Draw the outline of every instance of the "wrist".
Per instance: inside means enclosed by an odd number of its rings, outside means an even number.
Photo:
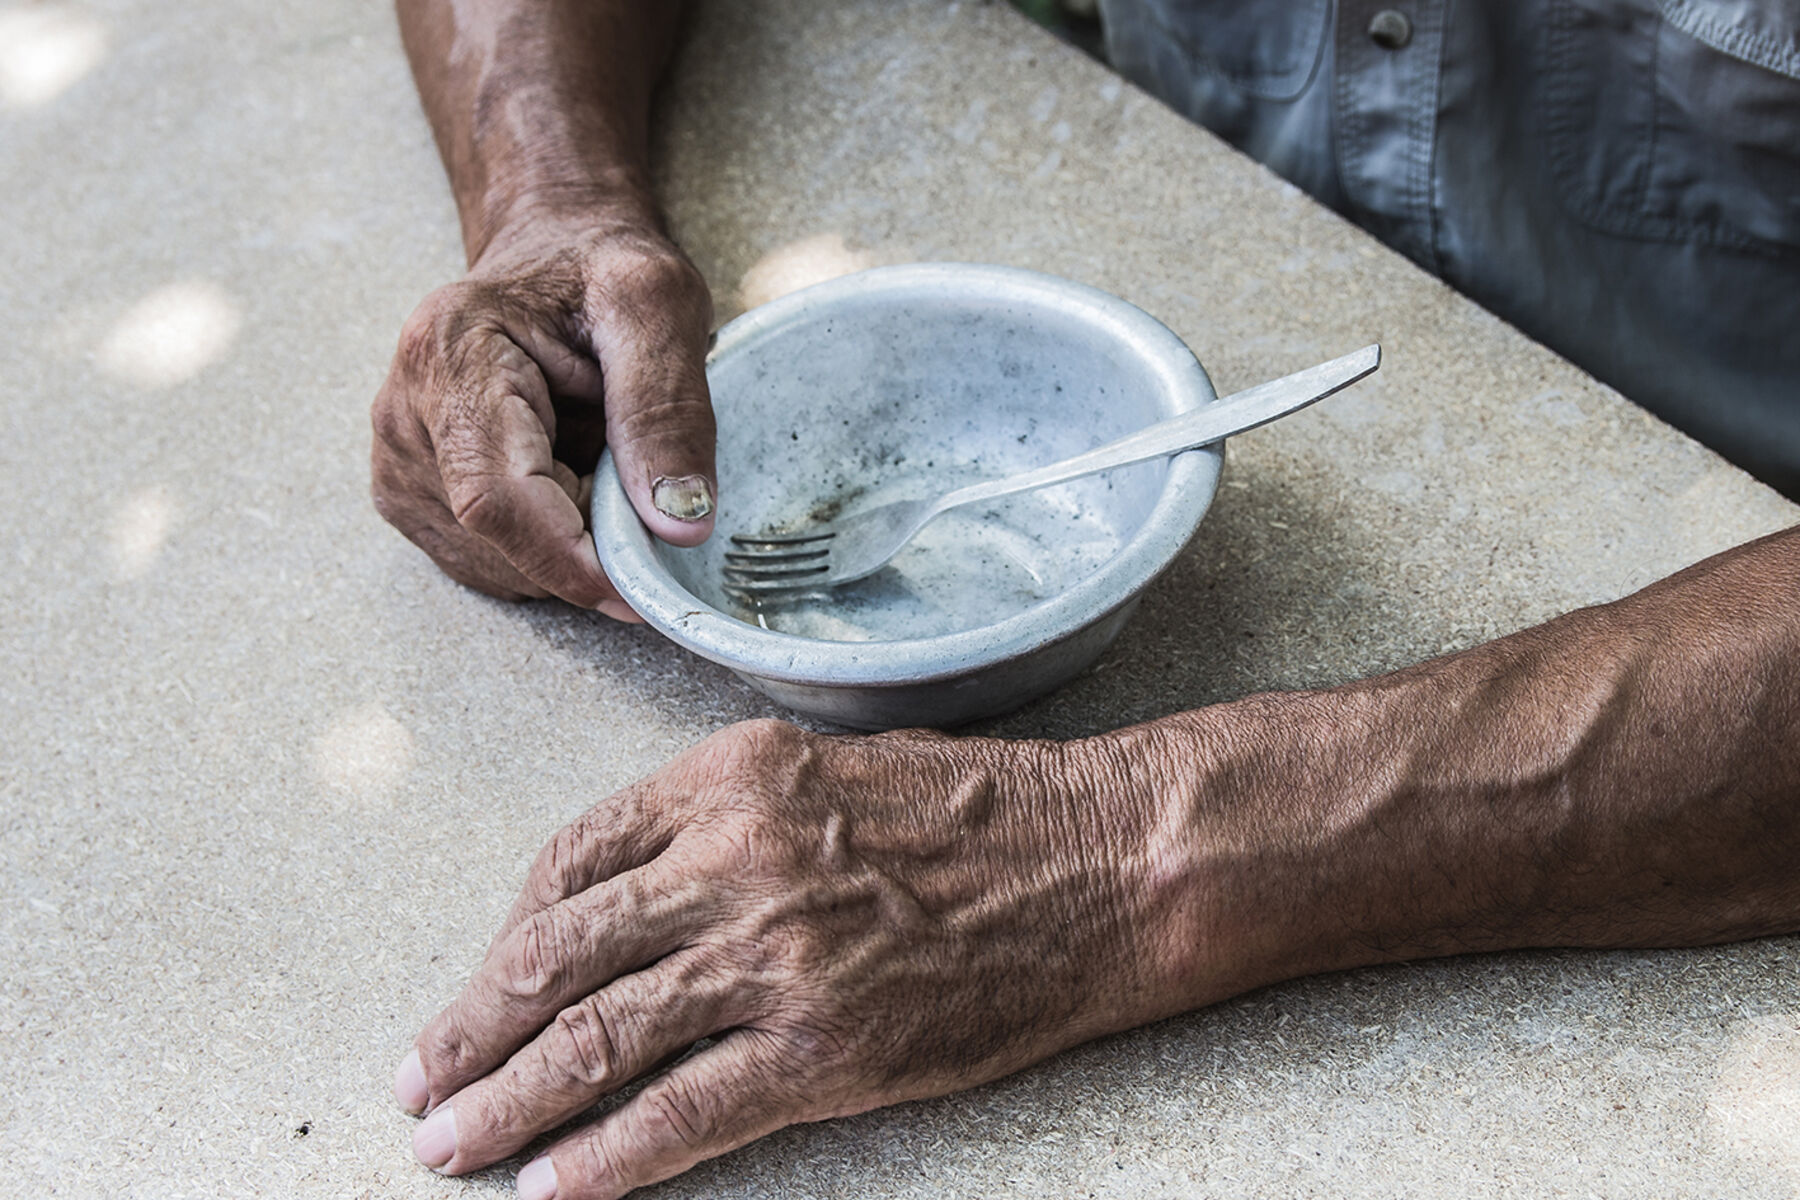
[[[1385,933],[1368,925],[1371,852],[1381,854],[1380,820],[1389,812],[1389,774],[1358,769],[1382,738],[1382,697],[1352,690],[1261,695],[1158,720],[1098,739],[1144,810],[1132,881],[1141,894],[1155,991],[1169,1014],[1199,1007],[1278,981],[1378,960],[1371,948]]]
[[[1266,982],[1245,956],[1255,942],[1233,897],[1242,892],[1236,882],[1248,869],[1241,834],[1225,832],[1230,818],[1208,807],[1215,794],[1201,784],[1222,758],[1218,713],[1201,710],[1061,745],[1055,769],[1077,811],[1086,811],[1081,844],[1098,869],[1116,933],[1108,945],[1117,958],[1115,974],[1128,985],[1112,998],[1120,1029],[1201,1007]]]
[[[469,279],[501,286],[517,299],[521,280],[547,292],[584,330],[635,327],[649,313],[657,314],[688,335],[695,364],[703,357],[713,315],[711,292],[704,278],[683,251],[667,237],[652,213],[604,206],[577,208],[546,207],[531,210],[531,215],[502,230],[471,266]]]
[[[465,239],[471,271],[477,271],[518,258],[576,247],[598,248],[609,244],[671,246],[661,212],[648,192],[597,186],[563,184],[535,189],[484,207],[472,226],[465,222]]]
[[[1324,691],[1263,694],[1121,731],[1113,753],[1139,762],[1157,812],[1144,885],[1158,900],[1168,964],[1166,986],[1194,1007],[1285,979],[1379,963],[1569,941],[1564,923],[1582,903],[1569,884],[1601,871],[1584,827],[1587,805],[1574,799],[1583,741],[1608,712],[1612,669],[1587,679],[1545,670],[1544,647],[1511,639],[1386,676]]]

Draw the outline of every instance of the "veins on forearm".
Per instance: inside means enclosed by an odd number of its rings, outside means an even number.
[[[1328,692],[1261,695],[1131,731],[1161,766],[1144,778],[1164,796],[1164,843],[1179,866],[1169,874],[1187,891],[1188,980],[1196,1002],[1311,971],[1477,950],[1554,945],[1610,946],[1690,944],[1800,929],[1800,641],[1800,528],[1716,557],[1621,601],[1577,612],[1482,647]]]

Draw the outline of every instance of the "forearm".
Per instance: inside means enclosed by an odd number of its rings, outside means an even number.
[[[1146,844],[1146,871],[1166,931],[1172,1011],[1279,979],[1370,963],[1512,947],[1700,944],[1800,929],[1800,528],[1723,554],[1614,604],[1588,609],[1460,654],[1331,691],[1260,696],[1125,731],[1104,742],[1159,800],[1160,825]]]
[[[452,5],[438,0],[396,0],[402,35],[419,91],[453,186],[469,261],[473,263],[497,235],[529,218],[581,215],[658,225],[659,220],[650,189],[647,146],[650,97],[670,54],[683,5],[677,0],[472,0]]]
[[[1329,691],[1253,697],[1082,742],[1018,742],[917,733],[827,738],[772,721],[729,727],[568,827],[545,848],[481,971],[422,1035],[396,1075],[396,1095],[410,1110],[436,1109],[414,1137],[422,1161],[456,1175],[501,1160],[664,1061],[675,1064],[525,1169],[536,1194],[613,1198],[781,1127],[980,1084],[1090,1038],[1301,974],[1400,959],[1520,946],[1694,944],[1800,927],[1800,528],[1716,558],[1633,597],[1407,671]]]

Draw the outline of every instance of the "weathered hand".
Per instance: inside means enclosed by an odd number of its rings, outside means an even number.
[[[406,323],[388,379],[373,404],[373,495],[377,509],[454,579],[503,598],[554,596],[628,620],[634,616],[605,577],[585,528],[582,475],[592,471],[603,443],[610,445],[632,503],[653,533],[676,544],[696,544],[710,534],[714,495],[714,427],[703,368],[712,308],[705,282],[677,248],[656,232],[544,218],[491,242],[467,277],[430,295]]]
[[[785,1126],[957,1090],[1002,1076],[1070,1045],[1184,1008],[1170,981],[1179,952],[1158,881],[1153,805],[1124,780],[1124,761],[1100,742],[1059,744],[966,740],[919,733],[832,739],[765,721],[729,728],[594,809],[546,846],[483,965],[453,1003],[424,1030],[396,1079],[396,1096],[411,1110],[432,1109],[413,1142],[423,1162],[454,1175],[496,1162],[706,1038],[717,1039],[654,1078],[622,1107],[566,1136],[520,1174],[520,1194],[535,1200],[616,1197]]]

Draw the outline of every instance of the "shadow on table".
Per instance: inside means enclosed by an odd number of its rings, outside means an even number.
[[[971,732],[1063,738],[1085,736],[1261,691],[1326,686],[1414,662],[1440,648],[1447,631],[1406,616],[1414,602],[1377,539],[1353,519],[1274,479],[1229,482],[1194,540],[1167,572],[1146,591],[1139,611],[1114,646],[1086,674],[1031,706],[971,728]]]
[[[1303,492],[1254,477],[1224,489],[1197,537],[1144,597],[1139,611],[1115,645],[1085,675],[1014,713],[966,726],[960,732],[1019,737],[1079,737],[1264,690],[1324,686],[1409,663],[1439,650],[1450,629],[1418,620],[1413,598],[1374,536]],[[542,604],[517,609],[520,621],[556,652],[571,655],[595,675],[595,700],[616,711],[638,713],[697,739],[729,723],[761,717],[781,717],[824,732],[837,727],[791,713],[755,691],[729,671],[678,647],[647,627],[622,627],[560,605]]]

